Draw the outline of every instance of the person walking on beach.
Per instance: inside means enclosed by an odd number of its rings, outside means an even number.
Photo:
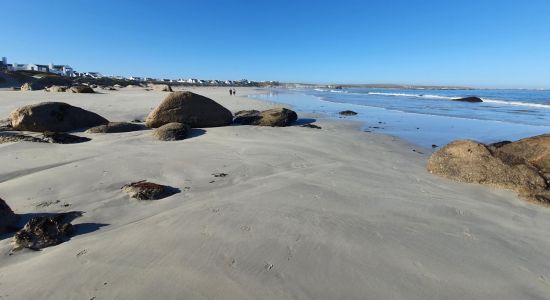
[[[232,95],[233,95],[233,90],[231,89],[229,89],[229,94]]]
[[[232,93],[234,94],[232,95],[236,95],[236,89],[233,89]]]

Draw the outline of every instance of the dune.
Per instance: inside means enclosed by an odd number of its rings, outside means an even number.
[[[392,137],[359,131],[359,124],[326,119],[321,116],[299,113],[299,124],[313,122],[323,128],[238,126],[193,129],[190,138],[180,141],[166,142],[155,140],[150,130],[108,134],[72,133],[93,139],[88,142],[68,145],[22,142],[0,144],[0,195],[24,221],[35,214],[80,211],[84,214],[73,221],[76,233],[69,241],[38,251],[23,250],[10,255],[12,234],[0,235],[0,299],[433,299],[545,299],[550,292],[550,210],[521,200],[512,192],[484,186],[459,183],[431,175],[424,169],[431,150],[418,148]],[[168,94],[139,88],[122,89],[118,91],[103,91],[93,94],[0,91],[0,120],[19,106],[45,101],[62,101],[97,113],[113,122],[143,120]],[[269,109],[280,105],[228,94],[226,88],[189,88],[194,92],[212,98],[232,111]],[[129,197],[121,188],[140,179],[179,189],[177,193],[159,200],[141,201]],[[238,96],[265,91],[241,88]]]

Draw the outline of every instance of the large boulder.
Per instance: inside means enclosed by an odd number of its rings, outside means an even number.
[[[488,146],[471,140],[462,140],[452,142],[433,154],[427,162],[428,172],[462,182],[488,184],[513,190],[519,192],[521,196],[531,200],[536,200],[540,202],[550,203],[550,197],[546,198],[548,194],[548,183],[546,178],[541,174],[541,170],[527,159],[522,159],[508,155],[505,151],[518,146],[521,150],[517,153],[535,153],[528,150],[524,150],[531,141],[513,143],[495,146]],[[538,161],[539,156],[535,155],[534,161]],[[501,154],[497,154],[500,150]]]
[[[174,122],[187,124],[191,127],[210,127],[225,126],[231,124],[232,120],[232,115],[230,111],[211,99],[191,92],[173,92],[166,97],[157,108],[150,113],[146,120],[146,125],[151,128],[156,128],[168,123]]]
[[[73,227],[70,221],[70,215],[68,214],[60,214],[52,216],[41,216],[32,218],[24,227],[14,235],[14,250],[25,248],[36,250],[62,243],[72,235],[73,231]]]
[[[73,86],[68,89],[67,92],[74,93],[94,93],[94,89],[89,86],[81,85],[77,85],[79,86]]]
[[[459,98],[453,99],[453,101],[467,102],[472,103],[479,103],[484,101],[478,97],[475,97],[471,96],[473,97],[469,97]]]
[[[262,126],[281,127],[288,126],[297,120],[297,115],[294,111],[284,108],[276,108],[260,112],[255,110],[244,111],[240,111],[236,113],[234,123],[244,125],[253,125]]]
[[[164,84],[154,84],[150,86],[154,91],[172,92],[172,89],[170,85]]]
[[[169,123],[155,129],[153,133],[153,136],[162,141],[173,141],[185,139],[188,135],[190,131],[189,126],[185,124],[173,122],[174,123]]]
[[[109,122],[109,123],[105,125],[101,125],[94,127],[90,128],[85,132],[90,133],[119,133],[137,131],[145,129],[145,126],[138,124],[126,122]]]
[[[0,234],[6,233],[14,230],[17,224],[17,217],[16,215],[7,204],[4,200],[0,198]]]
[[[95,113],[61,102],[45,102],[37,104],[31,105],[21,107],[12,112],[9,117],[13,129],[21,131],[25,131],[44,132],[48,131],[53,132],[65,132],[79,129],[92,127],[108,123],[108,120]]]

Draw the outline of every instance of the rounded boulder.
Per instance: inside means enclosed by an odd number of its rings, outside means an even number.
[[[97,126],[110,123],[106,119],[95,113],[61,102],[45,102],[37,104],[24,106],[17,109],[12,112],[9,117],[13,129],[20,131],[47,132],[64,132]]]
[[[232,123],[232,115],[230,111],[221,105],[209,98],[190,92],[173,92],[166,97],[157,108],[150,113],[146,120],[146,126],[152,128],[156,128],[168,123],[174,122],[187,124],[191,127],[195,128],[200,127],[211,127],[226,126]]]

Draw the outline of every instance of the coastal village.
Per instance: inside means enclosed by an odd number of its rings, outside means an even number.
[[[9,63],[7,57],[2,57],[0,64],[0,71],[9,71],[13,72],[22,71],[31,71],[43,73],[48,73],[71,78],[77,78],[100,79],[105,78],[119,80],[124,80],[140,82],[158,82],[207,86],[256,86],[260,84],[273,84],[276,82],[270,81],[258,82],[245,79],[237,80],[220,80],[188,78],[188,79],[181,78],[175,79],[159,78],[155,78],[143,76],[131,76],[109,75],[104,75],[99,72],[94,72],[90,71],[86,72],[78,72],[69,65],[45,64],[40,64],[28,63],[23,64],[12,62],[14,63]]]

